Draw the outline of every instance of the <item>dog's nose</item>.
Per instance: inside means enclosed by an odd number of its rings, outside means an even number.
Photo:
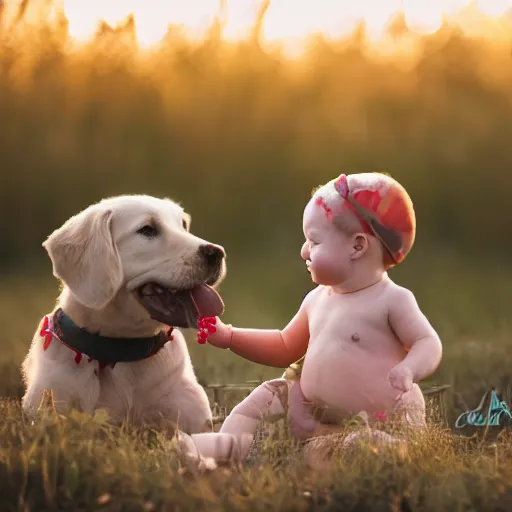
[[[220,246],[213,244],[204,244],[199,247],[200,254],[204,257],[206,261],[209,266],[215,266],[219,264],[224,257],[225,259],[225,253],[224,249]]]

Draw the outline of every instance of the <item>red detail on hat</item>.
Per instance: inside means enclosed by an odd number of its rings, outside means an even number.
[[[327,220],[331,221],[333,218],[333,211],[325,202],[322,197],[318,197],[315,202],[316,205],[319,206],[324,209]]]

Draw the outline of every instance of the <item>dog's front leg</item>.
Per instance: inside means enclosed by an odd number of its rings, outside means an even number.
[[[178,389],[173,389],[161,396],[157,403],[153,403],[150,407],[146,407],[138,413],[135,410],[134,419],[139,424],[148,425],[159,430],[175,433],[176,428],[188,434],[197,433],[212,432],[213,427],[212,414],[208,399],[205,391],[199,384],[192,382],[188,383],[181,383]]]
[[[171,416],[176,418],[176,422],[179,429],[184,432],[190,434],[195,433],[212,432],[213,426],[212,417],[212,413],[207,394],[203,388],[197,382],[191,381],[185,381],[180,384],[179,389],[175,389],[172,394],[167,397],[167,403],[165,409],[169,412]]]
[[[73,408],[86,413],[92,413],[98,401],[100,387],[96,369],[97,365],[95,361],[89,362],[85,357],[77,364],[74,359],[73,354],[66,346],[52,345],[45,351],[36,343],[23,366],[24,378],[26,386],[26,391],[22,400],[22,407],[25,412],[32,416],[36,413],[40,406],[45,407],[41,402],[45,391],[51,392],[53,397],[52,407],[58,412],[64,414]]]

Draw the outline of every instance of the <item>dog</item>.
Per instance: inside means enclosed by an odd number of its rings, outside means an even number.
[[[43,244],[52,262],[54,276],[61,281],[62,287],[55,309],[42,319],[21,369],[26,391],[22,399],[23,410],[31,416],[38,410],[43,394],[51,392],[56,411],[64,414],[73,408],[85,413],[105,409],[112,421],[143,425],[177,424],[186,433],[212,431],[212,414],[206,392],[197,381],[183,335],[178,328],[195,328],[200,317],[220,315],[225,307],[215,288],[226,275],[226,256],[223,248],[193,235],[190,231],[191,216],[175,201],[142,195],[126,195],[105,199],[72,217],[50,235]]]

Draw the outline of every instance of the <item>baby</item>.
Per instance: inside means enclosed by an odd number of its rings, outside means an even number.
[[[365,173],[339,177],[316,190],[304,210],[303,225],[305,241],[300,252],[313,281],[318,286],[308,293],[295,316],[283,330],[240,329],[225,324],[217,318],[214,332],[207,341],[216,347],[228,349],[253,362],[284,368],[299,360],[299,364],[289,368],[282,378],[263,383],[233,409],[218,433],[191,435],[179,434],[179,448],[182,453],[202,464],[244,459],[248,452],[253,435],[262,418],[275,419],[287,416],[292,434],[305,440],[321,433],[321,423],[338,423],[364,411],[370,426],[400,411],[406,424],[422,427],[425,422],[425,401],[417,383],[432,374],[441,362],[442,348],[438,335],[419,308],[412,292],[394,283],[387,274],[388,269],[402,262],[413,245],[416,225],[412,203],[405,189],[391,177],[378,173]]]

